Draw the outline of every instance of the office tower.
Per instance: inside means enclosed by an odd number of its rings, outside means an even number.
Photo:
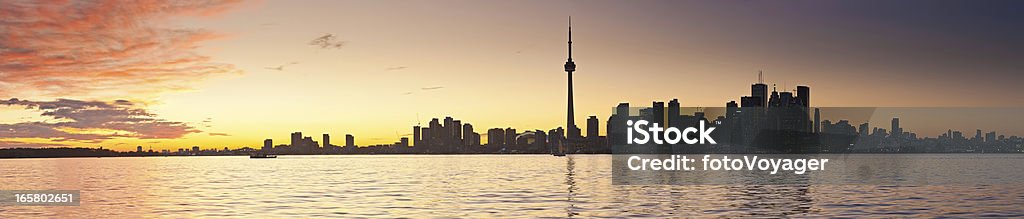
[[[665,127],[666,123],[665,118],[665,113],[664,102],[654,101],[652,104],[651,112],[649,120],[652,123],[656,123],[660,125],[658,126]]]
[[[262,149],[263,151],[267,151],[272,150],[272,139],[265,139],[263,143],[263,147]]]
[[[785,91],[783,92],[779,92],[779,99],[778,106],[782,106],[787,107],[794,105],[795,104],[792,104],[796,102],[792,92]]]
[[[421,133],[420,135],[421,127],[418,125],[413,127],[413,146],[418,146],[422,145],[421,138]]]
[[[441,145],[447,146],[451,146],[453,141],[454,131],[454,119],[451,117],[446,117],[444,120],[442,131],[443,132],[441,136],[440,135]]]
[[[736,101],[728,101],[726,105],[726,110],[725,115],[726,113],[726,118],[730,120],[735,120],[738,115],[738,108],[739,106]],[[672,107],[670,103],[670,108]],[[670,124],[672,123],[670,119]]]
[[[509,127],[504,130],[505,137],[504,141],[506,145],[514,145],[517,143],[516,140],[517,133],[516,129],[514,129]]]
[[[756,98],[751,100],[751,106],[756,107],[763,107],[767,106],[768,96],[768,89],[767,85],[763,83],[762,72],[759,71],[758,78],[758,83],[751,85],[751,97]],[[748,106],[743,106],[746,107]]]
[[[807,86],[797,86],[797,99],[801,102],[803,107],[808,107],[810,106],[809,102],[810,100],[809,87]]]
[[[474,145],[473,142],[472,135],[474,132],[473,127],[470,123],[466,123],[462,125],[463,145],[468,146]]]
[[[402,137],[401,139],[400,137],[400,141],[399,146],[404,146],[408,147],[409,145],[409,138],[407,137]]]
[[[193,145],[192,150],[194,153],[198,153],[200,150],[199,146],[194,146]]]
[[[488,138],[488,145],[493,146],[504,145],[504,141],[505,137],[504,130],[500,128],[492,128],[487,131]]]
[[[769,97],[768,98],[768,103],[767,101],[768,107],[777,107],[781,106],[779,93],[778,93],[776,89],[775,84],[773,84],[772,91]]]
[[[861,137],[866,137],[869,133],[868,134],[869,124],[867,121],[859,126],[858,133]]]
[[[988,143],[994,143],[996,140],[996,132],[993,131],[993,132],[986,133],[985,138],[985,142]]]
[[[814,111],[814,116],[813,129],[814,133],[819,133],[821,132],[820,113],[820,108],[815,108]]]
[[[976,134],[973,140],[976,141],[983,141],[982,138],[982,132],[979,128],[976,132]]]
[[[574,123],[574,114],[572,80],[572,74],[575,70],[576,66],[572,59],[571,21],[571,17],[569,17],[568,36],[568,57],[567,61],[564,65],[564,69],[567,73],[568,81],[568,91],[567,114],[567,124],[566,128],[568,131],[567,138],[572,139],[579,135],[578,130]]]
[[[761,102],[761,101],[760,97],[748,96],[742,96],[740,100],[740,107],[744,108],[751,107],[758,107]]]
[[[140,146],[137,146],[137,152],[141,153],[142,151],[143,153],[143,148],[140,144]]]
[[[587,138],[594,139],[598,138],[599,134],[599,127],[598,129],[599,123],[598,118],[595,116],[590,116],[587,120]]]
[[[452,131],[453,129],[452,145],[462,145],[461,140],[462,142],[463,136],[462,131],[463,127],[460,120],[454,120],[453,122]]]
[[[473,138],[471,142],[467,145],[472,146],[480,146],[480,145],[481,138],[479,133],[471,132]]]
[[[346,147],[353,147],[357,146],[355,144],[354,136],[350,134],[346,134]]]
[[[666,117],[667,115],[666,121],[666,125],[663,127],[673,127],[682,128],[682,123],[680,115],[680,104],[678,99],[673,99],[669,102]]]
[[[430,135],[424,135],[425,140],[425,144],[429,145],[434,146],[440,145],[438,141],[440,140],[438,140],[443,132],[443,131],[438,118],[434,118],[429,122]]]
[[[299,146],[302,138],[302,133],[300,132],[295,132],[291,133],[291,139],[290,146],[294,147],[298,147]]]
[[[895,138],[899,138],[901,133],[902,133],[902,129],[900,128],[899,119],[898,117],[894,117],[891,122],[891,130],[890,128],[891,133],[891,137]]]
[[[322,135],[323,147],[326,148],[332,145],[330,143],[330,138],[329,134],[325,133]]]
[[[547,147],[547,134],[542,130],[535,130],[534,133],[535,135],[534,148],[538,148],[538,149]]]

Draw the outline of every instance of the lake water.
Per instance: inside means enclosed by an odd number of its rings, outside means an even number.
[[[857,185],[612,185],[611,155],[572,155],[566,158],[543,155],[411,155],[407,156],[359,155],[353,156],[282,156],[276,159],[250,159],[246,157],[179,157],[12,159],[0,160],[0,190],[30,190],[53,189],[81,190],[81,206],[0,206],[0,216],[100,218],[113,217],[383,217],[466,217],[470,218],[541,217],[614,217],[769,216],[839,216],[914,217],[952,216],[957,217],[1024,217],[1024,185],[941,185],[899,186]]]

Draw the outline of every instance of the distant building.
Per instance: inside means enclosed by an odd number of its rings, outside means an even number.
[[[421,135],[420,130],[421,132],[421,127],[418,125],[413,127],[413,141],[412,139],[413,146],[421,146],[422,144],[421,139]]]
[[[587,136],[585,136],[589,139],[595,139],[599,137],[599,122],[597,116],[590,116],[587,120]]]
[[[143,148],[140,144],[140,146],[137,146],[137,152],[141,153],[142,151],[143,153]]]
[[[330,138],[329,134],[325,133],[322,135],[323,147],[326,148],[331,146],[330,142]]]
[[[350,134],[346,134],[346,147],[353,147],[357,146],[355,144],[354,136]]]
[[[272,150],[273,146],[272,147],[273,142],[272,139],[265,139],[263,143],[262,151],[268,151]]]

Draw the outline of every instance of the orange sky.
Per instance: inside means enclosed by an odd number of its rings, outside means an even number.
[[[862,5],[851,2],[800,2],[528,1],[305,1],[209,2],[145,1],[134,3],[106,1],[70,3],[66,2],[3,2],[0,47],[1,98],[49,102],[60,98],[111,103],[108,107],[70,108],[76,116],[100,120],[60,124],[74,119],[39,115],[46,110],[26,109],[24,103],[0,107],[0,120],[10,132],[0,136],[0,147],[31,146],[97,146],[131,151],[137,144],[159,150],[195,146],[223,148],[260,145],[265,137],[284,144],[290,132],[301,131],[319,140],[322,133],[355,135],[359,145],[390,143],[411,132],[411,126],[434,117],[452,116],[474,125],[479,133],[495,127],[546,130],[564,125],[566,15],[574,17],[575,105],[578,125],[585,124],[586,116],[596,115],[604,122],[618,101],[646,107],[651,101],[679,98],[684,106],[720,106],[747,93],[759,70],[764,70],[766,82],[788,90],[798,84],[811,85],[813,106],[1021,106],[1019,63],[1020,33],[998,18],[1014,20],[1014,12],[983,4],[970,10],[928,5]],[[325,48],[309,44],[313,39],[330,34],[339,47]],[[85,113],[97,108],[107,110],[106,118]],[[907,6],[926,11],[901,13]],[[131,105],[112,104],[117,100],[127,100]]]

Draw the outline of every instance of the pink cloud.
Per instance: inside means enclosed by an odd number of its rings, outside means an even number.
[[[0,139],[9,138],[42,138],[57,142],[70,141],[88,143],[96,143],[115,138],[164,139],[170,139],[179,138],[187,134],[201,132],[184,123],[164,120],[159,118],[143,109],[139,108],[130,101],[120,100],[109,102],[60,99],[53,101],[36,101],[15,99],[1,100],[0,105],[17,106],[23,106],[27,109],[41,112],[40,116],[54,118],[57,122],[28,122],[9,124],[0,124]],[[111,130],[116,133],[76,133],[63,131],[68,128],[91,130]],[[1,142],[0,146],[9,146]]]
[[[142,0],[138,1],[119,1],[109,0],[87,1],[29,1],[13,0],[0,2],[0,60],[4,60],[0,65],[0,96],[31,94],[59,97],[73,95],[80,96],[99,91],[115,90],[133,93],[155,93],[187,87],[188,83],[212,75],[237,71],[232,65],[211,62],[210,57],[196,53],[195,49],[203,42],[220,36],[208,30],[167,27],[171,18],[186,16],[209,16],[222,12],[237,4],[237,0],[173,1]]]

